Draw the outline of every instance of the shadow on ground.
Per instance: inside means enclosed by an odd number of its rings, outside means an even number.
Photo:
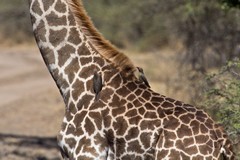
[[[2,148],[0,151],[0,159],[23,160],[21,159],[30,160],[59,160],[61,159],[59,150],[58,149],[57,141],[55,137],[47,137],[27,136],[23,135],[7,134],[0,133],[0,147]]]

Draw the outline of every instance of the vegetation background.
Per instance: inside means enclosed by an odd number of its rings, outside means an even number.
[[[121,49],[125,51],[138,65],[142,65],[154,88],[158,91],[169,96],[180,99],[204,108],[216,120],[223,124],[234,143],[239,159],[240,159],[240,63],[240,0],[170,0],[166,1],[162,0],[96,0],[83,0],[86,9],[96,26],[105,37]],[[16,46],[35,46],[30,20],[27,1],[25,0],[0,0],[0,38],[1,46],[5,48]]]

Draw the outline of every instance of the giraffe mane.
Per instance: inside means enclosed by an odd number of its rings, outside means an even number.
[[[132,62],[125,54],[121,52],[113,45],[107,40],[103,37],[101,33],[96,29],[84,8],[81,1],[77,0],[67,0],[67,2],[74,17],[77,23],[80,27],[80,28],[88,39],[103,58],[111,62],[115,66],[121,70],[119,71],[123,71],[124,74],[129,75],[133,75],[136,70],[136,68]]]

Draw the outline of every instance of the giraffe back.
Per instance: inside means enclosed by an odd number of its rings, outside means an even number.
[[[94,151],[98,158],[109,159],[173,159],[213,159],[218,160],[223,155],[229,159],[234,159],[234,157],[231,144],[221,126],[217,124],[202,110],[195,107],[173,99],[164,96],[154,92],[143,83],[139,81],[132,81],[131,79],[123,78],[117,70],[112,70],[111,67],[103,71],[103,75],[104,86],[101,92],[100,100],[96,102],[91,99],[91,103],[84,106],[84,111],[81,109],[71,116],[67,114],[68,120],[64,125],[65,133],[61,135],[61,139],[66,139],[70,134],[75,135],[80,131],[80,135],[84,135],[84,143],[75,138],[71,139],[72,146],[81,159],[85,159],[84,152],[91,154]],[[75,153],[69,152],[69,148],[67,154],[74,155]],[[92,141],[85,137],[92,137]],[[76,150],[79,146],[82,150]],[[88,149],[84,150],[85,144]]]

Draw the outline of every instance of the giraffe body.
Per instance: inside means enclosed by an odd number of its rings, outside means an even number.
[[[203,111],[195,107],[173,99],[168,98],[153,91],[143,83],[139,82],[133,73],[136,69],[126,56],[117,51],[101,37],[91,25],[80,3],[75,0],[29,0],[34,33],[37,42],[45,62],[61,93],[66,105],[65,115],[62,124],[62,128],[58,137],[58,142],[65,159],[74,160],[113,160],[117,159],[126,160],[158,160],[162,159],[167,160],[186,160],[190,159],[203,160],[218,160],[222,156],[232,160],[234,157],[231,144],[222,128],[217,124]],[[100,80],[94,81],[95,68],[100,73],[103,85],[100,89],[93,88],[96,84],[100,84]],[[98,101],[95,101],[95,97],[98,91],[102,93]]]

